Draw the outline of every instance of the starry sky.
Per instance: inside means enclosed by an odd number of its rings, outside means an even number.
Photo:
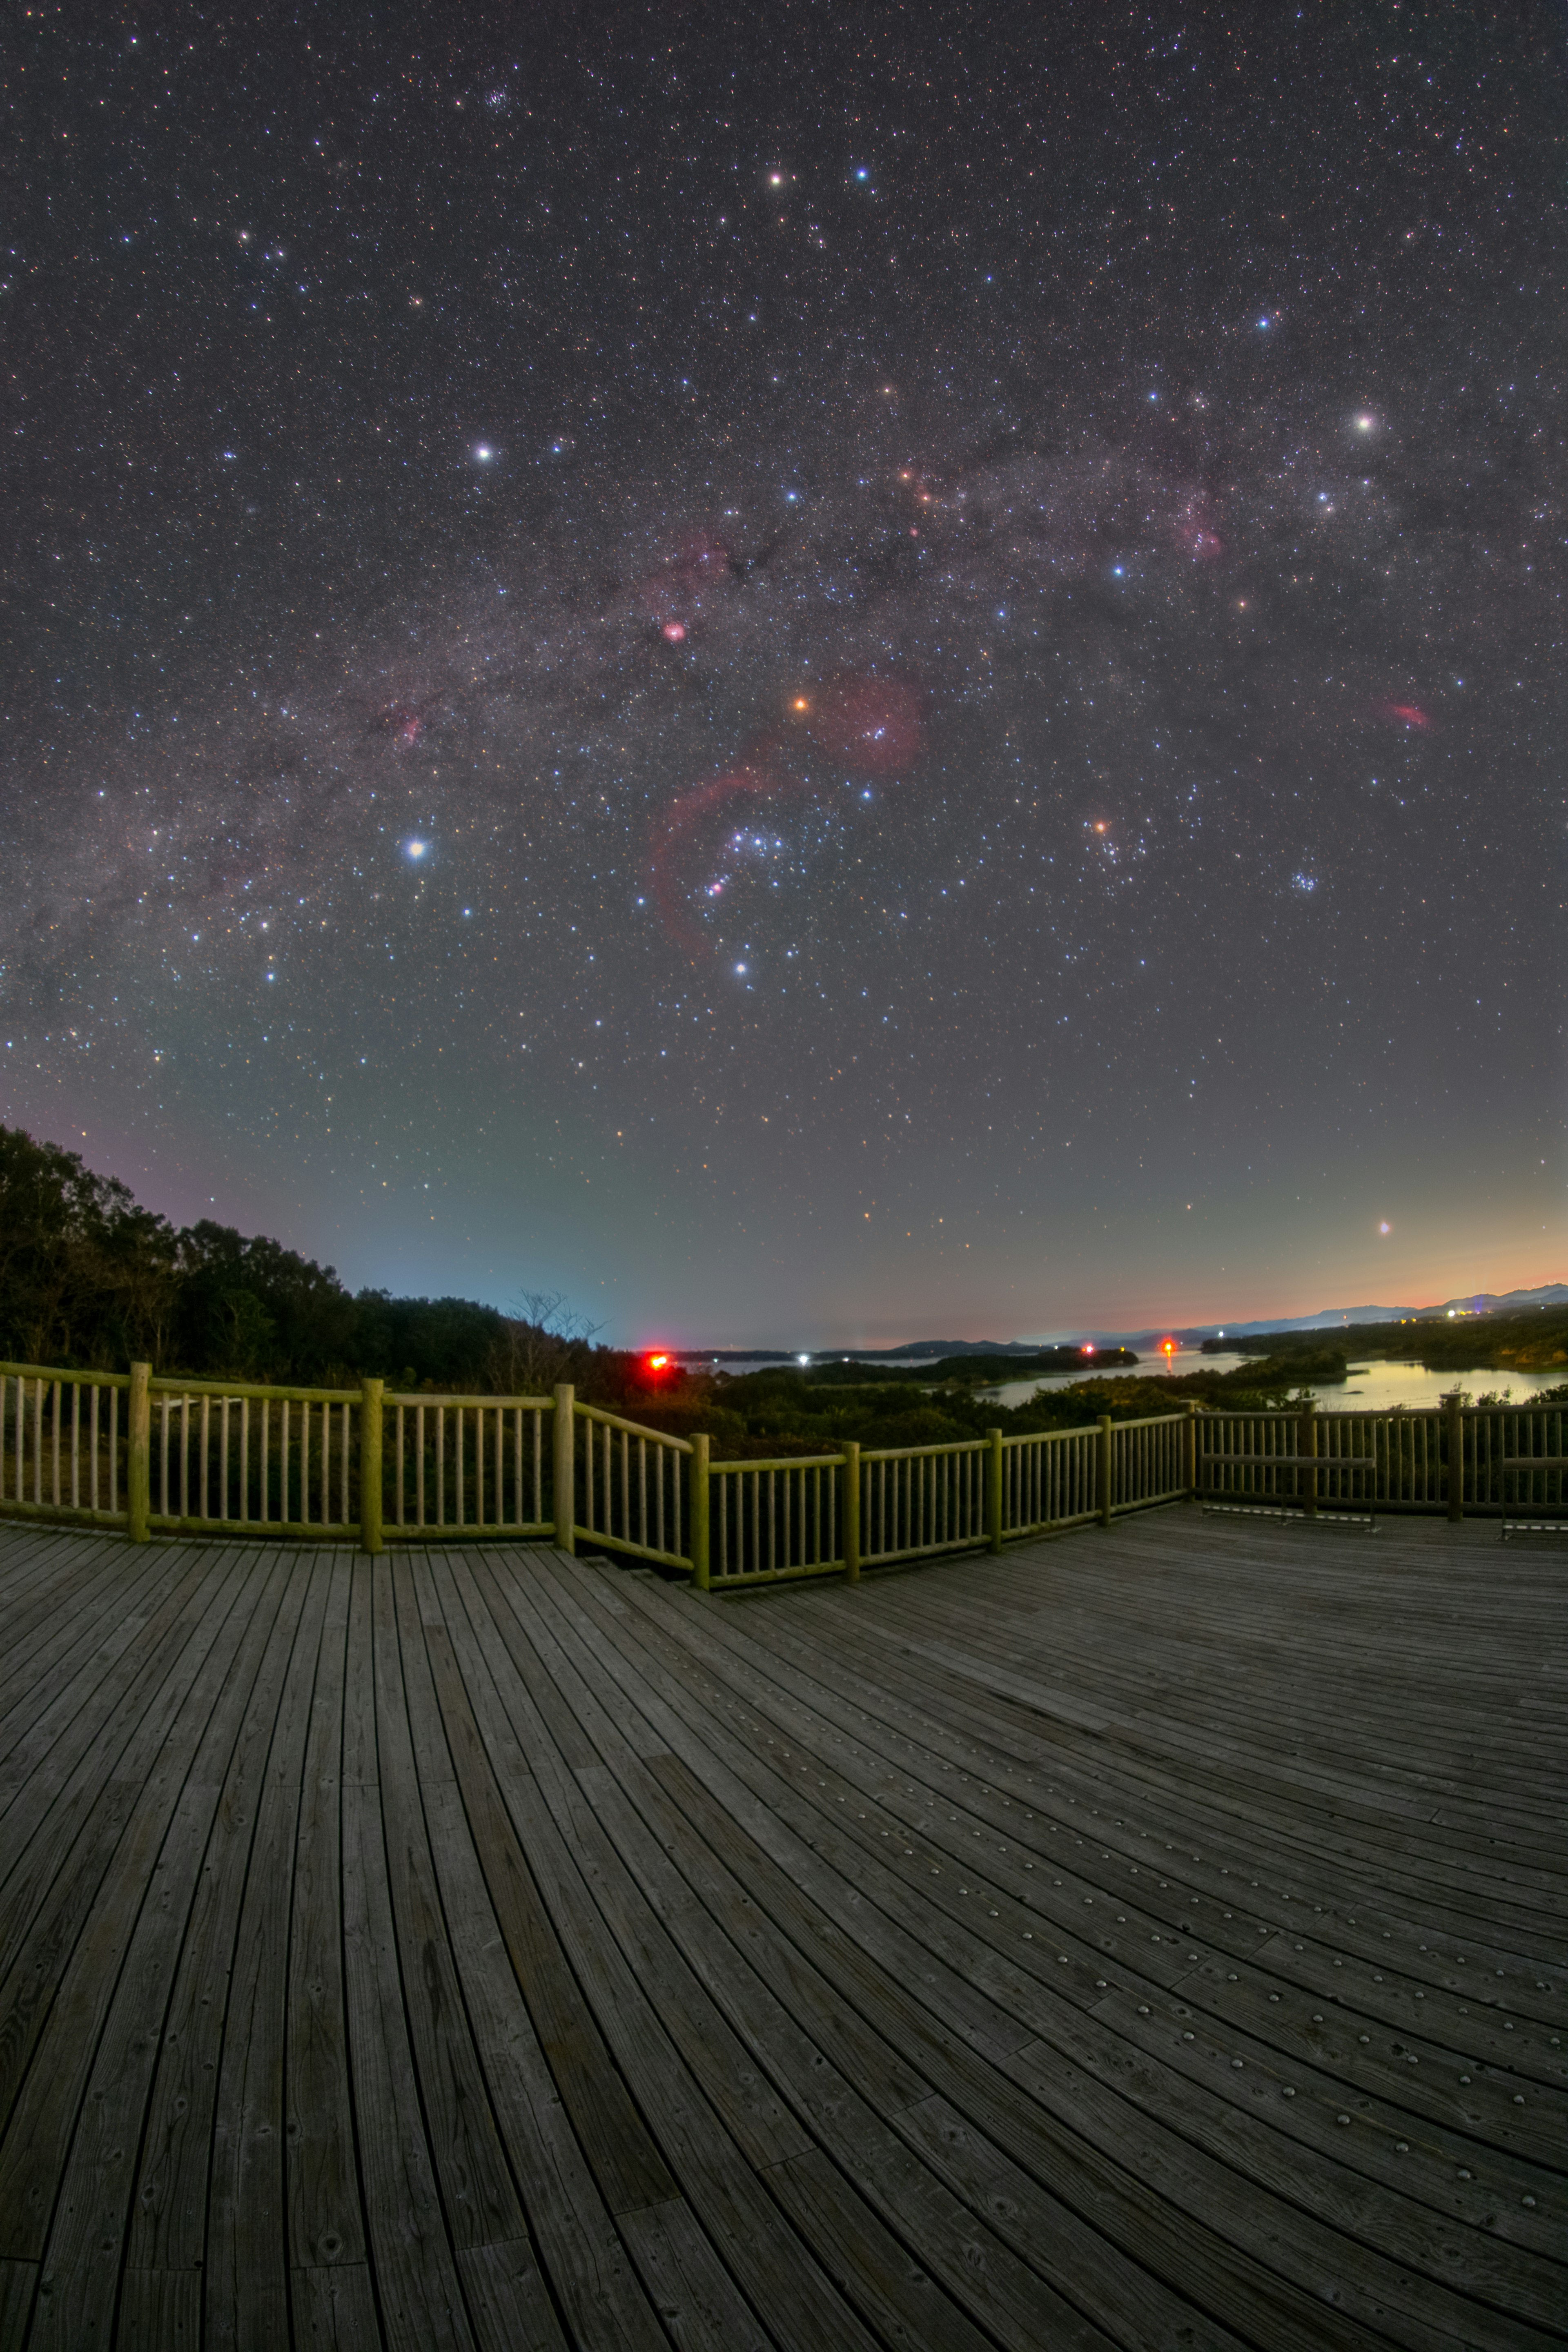
[[[1564,306],[1563,16],[1548,6],[700,5],[693,5],[12,12],[7,37],[3,801],[0,1116],[78,1150],[163,1212],[268,1231],[363,1284],[493,1300],[557,1289],[619,1343],[818,1345],[1047,1333],[1435,1298],[1560,1278]]]

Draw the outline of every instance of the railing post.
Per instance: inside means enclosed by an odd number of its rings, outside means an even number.
[[[132,1362],[129,1399],[127,1474],[128,1530],[132,1540],[142,1544],[150,1541],[151,1468],[151,1444],[150,1363]]]
[[[850,1584],[858,1581],[860,1571],[860,1445],[856,1440],[843,1443],[843,1507],[842,1518],[846,1578]]]
[[[987,1465],[986,1519],[989,1552],[999,1554],[1003,1546],[1004,1471],[1003,1430],[998,1427],[988,1430],[989,1451]]]
[[[1112,1523],[1112,1480],[1113,1469],[1112,1419],[1109,1413],[1099,1416],[1098,1476],[1100,1525],[1109,1528]]]
[[[1316,1401],[1309,1398],[1303,1401],[1299,1422],[1298,1453],[1305,1458],[1304,1478],[1301,1487],[1304,1516],[1310,1518],[1317,1515],[1318,1498]]]
[[[690,1536],[694,1589],[705,1592],[710,1591],[710,1434],[700,1431],[692,1436],[690,1502]]]
[[[360,1475],[360,1536],[362,1551],[374,1556],[384,1552],[383,1433],[384,1381],[366,1377],[361,1382],[359,1466]]]
[[[1446,1399],[1447,1434],[1447,1517],[1451,1523],[1461,1521],[1464,1515],[1464,1474],[1462,1403],[1460,1393],[1457,1389]]]
[[[575,1406],[574,1384],[564,1383],[554,1387],[555,1422],[553,1432],[553,1472],[554,1539],[557,1547],[567,1552],[574,1552],[574,1459]]]
[[[1196,1499],[1198,1486],[1198,1435],[1197,1407],[1196,1402],[1189,1400],[1186,1405],[1187,1425],[1185,1435],[1185,1459],[1187,1499]]]

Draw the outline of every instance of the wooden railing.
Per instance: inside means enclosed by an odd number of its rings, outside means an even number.
[[[1558,1405],[1466,1406],[1452,1395],[1435,1410],[1321,1412],[1311,1404],[1284,1412],[1244,1413],[1209,1411],[1195,1415],[1195,1493],[1205,1502],[1300,1511],[1310,1517],[1321,1510],[1381,1513],[1446,1511],[1455,1520],[1467,1513],[1509,1518],[1561,1517],[1568,1507],[1564,1484],[1564,1407]]]
[[[384,1522],[405,1540],[476,1537],[525,1538],[553,1534],[543,1425],[555,1410],[554,1398],[479,1398],[462,1395],[391,1394],[383,1398]]]
[[[846,1456],[836,1454],[772,1460],[705,1462],[698,1465],[695,1494],[706,1496],[706,1543],[700,1538],[701,1511],[694,1511],[696,1582],[715,1588],[845,1570],[847,1558],[851,1574],[858,1573],[858,1542],[846,1518]]]
[[[128,1393],[133,1386],[132,1375],[72,1372],[20,1364],[0,1365],[0,1507],[11,1514],[37,1515],[54,1519],[122,1526],[126,1523],[129,1440]]]
[[[1409,1412],[1185,1411],[1064,1431],[871,1451],[850,1442],[835,1453],[759,1461],[713,1461],[708,1436],[674,1437],[580,1402],[567,1384],[545,1398],[386,1393],[378,1380],[342,1391],[162,1378],[139,1363],[123,1375],[0,1364],[0,1513],[124,1528],[137,1540],[184,1531],[354,1541],[374,1554],[395,1541],[549,1539],[569,1549],[586,1542],[688,1573],[704,1591],[834,1574],[1002,1545],[1192,1496],[1211,1507],[1317,1515],[1423,1511],[1552,1520],[1568,1517],[1563,1406],[1444,1406]]]
[[[139,1531],[221,1532],[237,1529],[268,1535],[345,1537],[357,1529],[360,1517],[359,1443],[362,1400],[358,1393],[299,1388],[279,1391],[258,1384],[139,1381],[133,1367],[131,1413],[132,1474],[128,1483]],[[139,1429],[144,1420],[148,1430],[145,1511],[140,1506]]]
[[[562,1468],[571,1474],[566,1491],[574,1496],[569,1515],[574,1534],[649,1559],[691,1567],[690,1557],[683,1547],[688,1512],[683,1495],[682,1463],[693,1455],[691,1442],[648,1429],[596,1408],[575,1402],[570,1386],[556,1391],[557,1427],[570,1447]]]

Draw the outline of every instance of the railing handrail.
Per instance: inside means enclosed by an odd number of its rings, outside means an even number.
[[[636,1423],[604,1409],[574,1400],[573,1409],[576,1417],[599,1423],[658,1444],[682,1454],[690,1454],[693,1449],[689,1440]]]
[[[915,1457],[924,1458],[986,1451],[992,1443],[988,1436],[976,1439],[901,1447],[874,1449],[862,1447],[858,1455],[862,1464]]]
[[[136,1362],[128,1373],[0,1361],[0,1512],[125,1528],[138,1542],[158,1530],[358,1539],[374,1555],[392,1538],[595,1542],[691,1575],[699,1589],[840,1570],[852,1581],[868,1564],[981,1549],[1186,1497],[1303,1511],[1353,1509],[1568,1515],[1563,1402],[1533,1399],[1461,1406],[1454,1391],[1430,1405],[1321,1409],[1312,1396],[1279,1405],[1174,1403],[1163,1412],[954,1440],[867,1448],[852,1439],[816,1454],[713,1459],[710,1433],[683,1437],[579,1400],[569,1383],[544,1396],[389,1391],[377,1377],[343,1389],[174,1375]]]
[[[552,1396],[481,1394],[473,1392],[405,1392],[384,1391],[384,1404],[408,1409],[423,1406],[453,1409],[481,1407],[486,1409],[521,1410],[554,1412],[555,1402]],[[335,1393],[358,1395],[359,1391]],[[578,1412],[585,1412],[586,1408],[579,1406]]]
[[[817,1455],[777,1457],[752,1459],[739,1457],[710,1458],[710,1471],[711,1475],[742,1472],[767,1472],[841,1466],[844,1459],[842,1452],[836,1452]],[[875,1458],[862,1454],[861,1459]]]
[[[161,1395],[286,1401],[291,1402],[356,1405],[362,1402],[363,1388],[326,1389],[235,1381],[188,1379],[153,1373],[149,1376],[149,1390]]]
[[[1196,1418],[1299,1419],[1304,1411],[1311,1408],[1321,1424],[1336,1421],[1429,1417],[1445,1420],[1449,1410],[1447,1396],[1426,1404],[1323,1408],[1309,1398],[1303,1404],[1289,1403],[1284,1406],[1198,1406],[1194,1409]],[[1522,1402],[1510,1401],[1489,1404],[1473,1403],[1458,1407],[1462,1418],[1472,1418],[1565,1410],[1562,1404],[1526,1399]],[[1134,1426],[1129,1423],[1116,1426]]]

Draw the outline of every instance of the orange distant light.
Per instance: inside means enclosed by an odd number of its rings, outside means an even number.
[[[805,712],[809,708],[809,702],[805,697],[796,697],[793,703],[793,709],[798,712]]]

